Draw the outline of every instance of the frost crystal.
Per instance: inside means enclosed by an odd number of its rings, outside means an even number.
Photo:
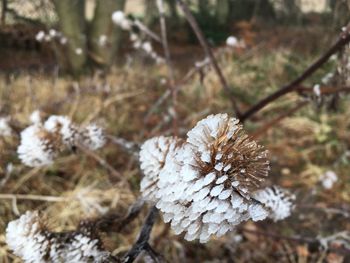
[[[320,181],[325,189],[331,189],[338,179],[337,174],[335,172],[331,171],[327,171],[320,177]]]
[[[145,172],[145,177],[141,183],[141,192],[156,203],[157,208],[161,210],[165,221],[170,223],[176,234],[186,232],[185,239],[190,240],[198,239],[202,242],[207,242],[211,235],[222,236],[241,222],[251,219],[255,221],[265,219],[269,214],[269,208],[251,198],[251,193],[257,190],[262,182],[268,174],[269,164],[266,151],[244,133],[241,126],[236,119],[230,117],[226,114],[211,115],[197,123],[195,127],[187,133],[187,141],[178,145],[170,150],[166,148],[157,154],[158,158],[151,158],[150,153],[156,152],[154,148],[158,140],[168,140],[172,141],[176,139],[162,137],[151,139],[143,145],[141,153],[141,169]],[[152,185],[151,195],[147,190],[147,184]]]
[[[234,47],[238,45],[238,41],[236,37],[232,36],[229,36],[226,40],[226,45],[230,47]]]
[[[31,123],[36,124],[40,124],[42,122],[42,118],[41,114],[42,115],[40,111],[38,110],[36,110],[32,112],[29,118],[31,122]]]
[[[31,125],[21,132],[21,142],[17,150],[19,157],[23,163],[29,166],[34,167],[39,166],[48,165],[52,163],[57,154],[57,138],[52,134],[45,130],[42,126],[38,125]]]
[[[275,221],[284,219],[290,215],[294,207],[295,196],[291,194],[285,189],[276,186],[272,186],[261,190],[259,190],[253,193],[253,198],[265,205],[270,210],[269,217]]]
[[[12,128],[10,126],[10,118],[8,117],[0,117],[0,136],[11,136],[12,134]]]
[[[48,118],[44,124],[45,129],[50,132],[60,134],[65,145],[72,146],[77,140],[79,136],[78,129],[67,116],[61,116],[53,115]]]
[[[109,262],[110,253],[103,249],[101,241],[96,237],[95,237],[89,229],[82,229],[76,232],[58,233],[57,234],[49,231],[44,221],[42,220],[37,211],[32,212],[28,211],[18,219],[10,222],[7,227],[6,232],[6,241],[10,249],[18,256],[22,258],[25,263],[66,262],[78,263],[79,262],[85,263],[92,262]]]
[[[103,129],[100,127],[94,124],[90,124],[81,131],[82,143],[85,146],[92,150],[96,150],[103,147],[105,145],[106,141],[106,140]]]

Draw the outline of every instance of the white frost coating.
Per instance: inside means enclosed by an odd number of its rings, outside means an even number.
[[[48,231],[45,224],[37,211],[28,211],[20,217],[20,218],[9,223],[6,230],[6,241],[9,248],[26,263],[40,263],[51,262],[55,263],[66,262],[74,263],[103,262],[107,262],[110,255],[110,253],[102,249],[100,241],[97,239],[92,239],[89,235],[78,233],[73,233],[64,238],[63,238]]]
[[[115,24],[119,26],[124,30],[130,30],[131,28],[131,23],[125,15],[123,11],[117,10],[119,11],[115,11],[112,15],[112,20]]]
[[[221,236],[242,222],[251,219],[255,221],[266,219],[270,211],[263,205],[250,198],[250,187],[246,181],[255,180],[254,185],[258,184],[266,177],[268,169],[268,162],[266,158],[266,152],[254,142],[249,140],[246,135],[241,133],[241,127],[236,119],[230,117],[226,114],[211,115],[197,123],[195,127],[187,133],[187,140],[178,147],[168,148],[166,156],[157,144],[165,137],[152,138],[143,145],[140,154],[141,168],[146,175],[141,182],[141,193],[150,199],[163,214],[164,221],[171,222],[171,226],[176,234],[185,232],[185,239],[190,240],[198,239],[202,242],[207,242],[211,235]]]
[[[43,31],[39,31],[36,35],[35,37],[36,41],[41,42],[45,39],[45,32]]]
[[[38,212],[32,212],[28,211],[18,219],[10,222],[7,227],[6,232],[6,240],[7,244],[12,251],[18,256],[22,258],[26,262],[30,263],[39,262],[45,262],[44,257],[46,253],[46,249],[48,245],[48,241],[43,233],[43,231]]]
[[[324,188],[327,189],[331,189],[333,187],[334,183],[336,183],[338,179],[338,177],[336,173],[332,171],[328,171],[323,174],[322,175],[319,180]]]
[[[10,118],[8,117],[0,117],[0,136],[11,136],[12,134],[12,128],[10,126]]]
[[[65,144],[69,146],[72,146],[79,138],[78,128],[73,124],[71,120],[67,117],[65,116],[53,115],[48,118],[44,124],[44,128],[48,131],[53,133],[57,133],[61,135],[64,143]]]
[[[96,150],[101,148],[105,145],[106,141],[106,138],[104,134],[104,130],[100,127],[95,124],[91,124],[82,129],[81,133],[82,141],[83,145],[87,147],[92,150]]]
[[[31,125],[21,132],[21,140],[20,144],[17,149],[17,152],[19,157],[23,163],[31,167],[35,167],[39,166],[48,165],[52,163],[54,159],[57,155],[57,152],[53,141],[49,134],[44,130],[42,126],[36,125]]]
[[[41,113],[40,110],[36,110],[32,112],[29,118],[29,120],[30,120],[32,124],[40,124],[42,121]]]
[[[281,220],[287,218],[292,212],[294,205],[295,196],[285,189],[276,186],[272,186],[255,192],[252,195],[253,198],[262,203],[265,207],[269,209],[269,217],[275,221]]]
[[[237,38],[233,36],[229,36],[226,40],[226,45],[230,47],[234,47],[238,45],[238,40]]]

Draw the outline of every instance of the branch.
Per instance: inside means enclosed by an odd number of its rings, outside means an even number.
[[[172,97],[172,104],[174,112],[173,121],[173,126],[174,134],[176,137],[177,133],[177,110],[176,112],[177,104],[177,95],[175,83],[175,78],[171,60],[168,42],[167,38],[167,34],[165,17],[165,13],[164,9],[163,2],[162,0],[157,0],[157,6],[159,11],[160,17],[161,36],[162,44],[164,50],[166,63],[168,70],[169,77],[170,83],[170,90]]]
[[[242,115],[240,118],[241,122],[243,122],[270,103],[284,95],[298,89],[299,85],[306,79],[309,77],[318,69],[325,63],[326,63],[331,56],[339,51],[343,47],[350,42],[350,28],[347,27],[346,31],[342,32],[337,42],[325,53],[311,65],[298,77],[292,81],[288,84],[282,87],[270,95],[266,97],[254,105],[244,113]]]
[[[148,215],[147,216],[145,221],[140,232],[138,239],[123,259],[122,262],[125,263],[130,263],[134,261],[143,250],[147,248],[148,244],[148,241],[150,237],[150,234],[152,230],[156,218],[158,214],[158,213],[156,206],[152,207]]]
[[[187,5],[184,1],[180,0],[177,0],[177,1],[185,16],[187,20],[191,26],[196,35],[208,58],[216,73],[223,88],[231,102],[231,103],[238,118],[242,117],[241,116],[241,113],[229,87],[227,82],[217,62],[209,45],[197,23],[194,17],[190,11]]]

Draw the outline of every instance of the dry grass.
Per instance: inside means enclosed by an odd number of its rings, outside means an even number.
[[[348,179],[350,135],[350,109],[343,100],[337,113],[328,112],[323,109],[319,110],[311,104],[266,132],[260,139],[270,152],[272,167],[270,181],[291,189],[297,193],[299,206],[292,217],[280,223],[265,222],[257,224],[247,223],[246,228],[261,229],[286,235],[300,235],[313,237],[335,233],[350,228],[349,219],[341,215],[327,212],[327,206],[350,210],[350,183]],[[135,61],[131,67],[115,69],[106,76],[98,74],[75,81],[69,78],[37,74],[23,74],[11,77],[5,83],[5,77],[1,77],[0,88],[3,113],[12,117],[12,121],[20,127],[25,127],[29,122],[29,115],[33,110],[40,109],[49,114],[69,115],[77,123],[97,122],[104,126],[109,134],[139,143],[152,136],[172,133],[171,116],[168,100],[156,110],[146,122],[144,118],[148,111],[167,88],[162,80],[166,75],[166,66],[144,65]],[[63,197],[55,202],[44,201],[0,199],[0,262],[18,262],[6,247],[4,240],[4,230],[8,222],[27,210],[38,209],[45,213],[56,231],[73,229],[81,219],[97,217],[112,209],[123,215],[128,207],[139,195],[139,183],[141,176],[137,161],[119,147],[111,143],[97,153],[109,162],[128,181],[127,185],[116,178],[92,159],[81,153],[66,155],[49,167],[32,169],[23,166],[16,157],[17,135],[10,138],[0,138],[1,160],[1,193]],[[233,233],[204,245],[195,242],[189,243],[171,233],[168,226],[159,221],[154,228],[151,244],[171,262],[230,262],[230,258],[238,262],[318,262],[327,257],[328,262],[346,262],[332,260],[341,256],[314,251],[303,245],[297,245],[287,240],[279,241],[246,233],[240,243],[235,242],[237,234]],[[291,64],[291,57],[296,57],[292,50],[285,47],[268,52],[263,47],[248,54],[225,53],[220,59],[225,73],[245,108],[255,101],[278,87],[303,69]],[[177,112],[181,137],[200,119],[210,113],[225,112],[232,113],[229,101],[223,94],[215,74],[210,70],[202,83],[198,75],[184,85],[179,95]],[[109,233],[103,237],[107,247],[117,253],[124,253],[129,249],[139,230],[144,216],[141,216],[121,233]],[[292,94],[272,104],[261,112],[256,120],[246,123],[247,131],[252,132],[300,99]],[[320,176],[327,170],[334,170],[340,179],[332,190],[324,190],[319,183]],[[15,166],[11,174],[6,174],[6,167],[10,162]],[[304,64],[311,61],[311,57],[304,57]]]

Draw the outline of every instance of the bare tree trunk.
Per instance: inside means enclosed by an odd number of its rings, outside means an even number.
[[[1,24],[4,25],[5,25],[6,19],[7,4],[7,0],[2,0],[2,5],[1,20]]]
[[[121,33],[120,27],[114,26],[111,17],[113,12],[117,10],[124,10],[125,0],[97,0],[95,9],[94,16],[91,26],[89,37],[90,55],[94,62],[98,64],[103,66],[107,66],[111,65],[115,57],[117,51],[120,45]]]
[[[152,28],[158,17],[158,11],[156,3],[156,0],[144,0],[146,1],[145,6],[145,16],[144,21],[145,25],[149,28]]]
[[[217,0],[216,7],[216,12],[215,12],[217,20],[219,25],[227,25],[228,17],[229,19],[230,5],[229,0]]]
[[[82,71],[86,63],[87,59],[86,45],[85,24],[85,0],[53,0],[59,19],[60,27],[62,32],[68,40],[67,45],[67,57],[68,65],[63,65],[63,67],[69,70],[74,74],[78,74]]]

